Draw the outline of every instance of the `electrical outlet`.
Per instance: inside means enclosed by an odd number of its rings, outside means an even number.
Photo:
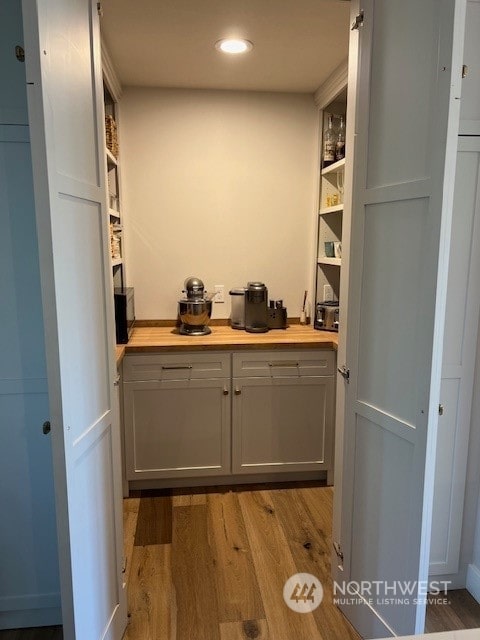
[[[224,295],[224,285],[215,285],[214,287],[215,295],[214,302],[219,303],[223,303],[225,302]]]
[[[331,285],[326,284],[323,288],[323,301],[327,302],[328,301],[333,301],[333,289]]]

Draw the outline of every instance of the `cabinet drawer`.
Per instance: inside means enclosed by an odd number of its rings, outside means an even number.
[[[123,367],[125,381],[163,380],[184,380],[227,378],[231,376],[230,354],[211,353],[168,354],[125,355]]]
[[[331,350],[312,350],[310,351],[258,351],[237,353],[233,355],[233,377],[263,377],[322,376],[333,375],[335,371],[335,353]]]

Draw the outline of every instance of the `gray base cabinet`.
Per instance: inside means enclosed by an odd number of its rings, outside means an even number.
[[[125,446],[127,480],[144,479],[179,478],[222,475],[230,473],[231,432],[230,411],[230,355],[217,356],[192,354],[188,356],[134,356],[125,358],[124,376]]]
[[[325,470],[332,472],[333,465],[334,385],[335,355],[332,351],[270,351],[231,353],[201,353],[162,355],[127,355],[124,361],[124,405],[126,473],[127,481],[202,477]]]
[[[335,360],[333,352],[314,351],[306,353],[296,352],[274,352],[233,354],[233,378],[233,424],[232,471],[237,474],[276,473],[283,471],[331,470],[333,454],[334,398],[334,372]]]
[[[333,400],[334,390],[333,379],[314,377],[287,378],[250,378],[234,380],[235,393],[233,403],[233,449],[232,464],[234,473],[277,473],[281,471],[295,471],[326,470],[330,462],[330,447],[331,429],[327,429],[333,420]]]

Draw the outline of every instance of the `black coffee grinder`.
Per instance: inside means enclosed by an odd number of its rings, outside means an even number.
[[[267,306],[268,296],[268,290],[264,283],[258,282],[249,282],[245,292],[245,331],[253,333],[261,333],[269,331],[268,320],[268,310]]]

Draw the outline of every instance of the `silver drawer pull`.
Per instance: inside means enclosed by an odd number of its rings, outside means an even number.
[[[190,370],[194,367],[191,365],[169,365],[165,366],[162,366],[162,370]]]
[[[270,367],[298,367],[299,363],[295,361],[280,361],[278,362],[269,362],[268,365]]]

